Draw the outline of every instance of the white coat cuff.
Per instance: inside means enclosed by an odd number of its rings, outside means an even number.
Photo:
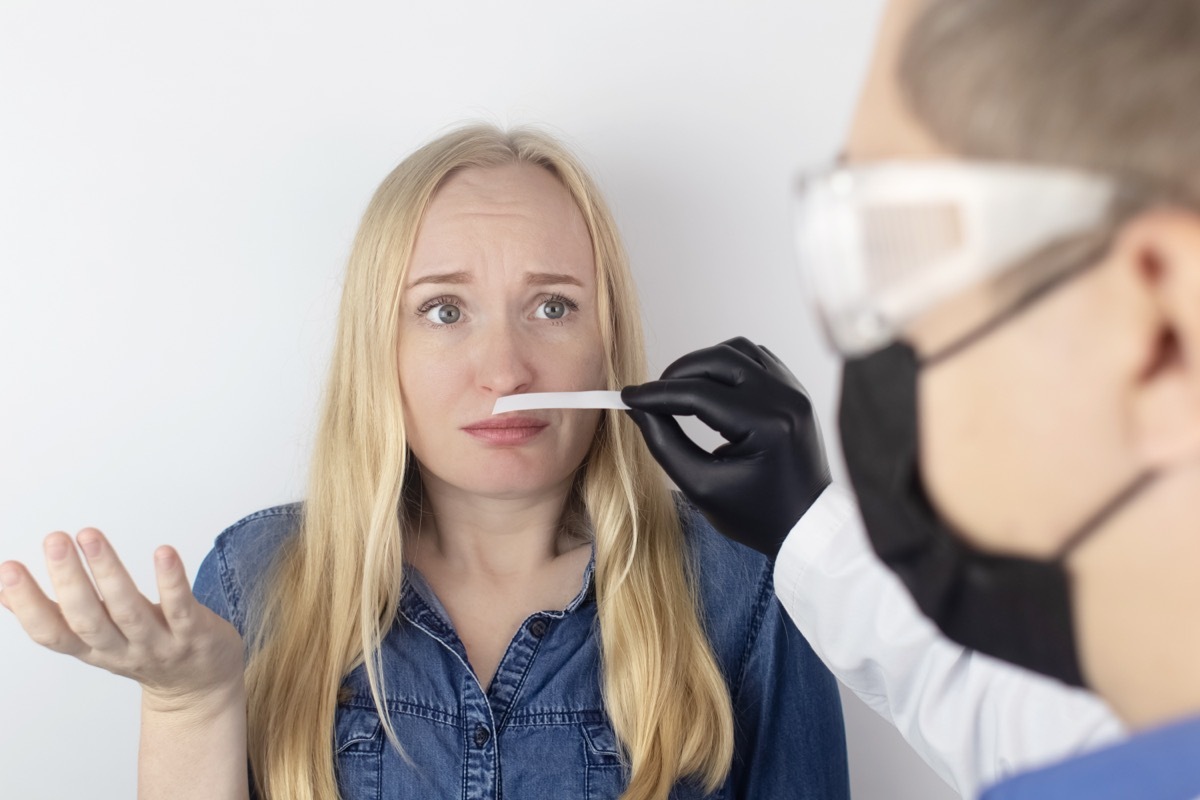
[[[845,527],[850,523],[855,512],[854,498],[849,491],[832,482],[793,527],[783,543],[776,558],[774,576],[776,593],[788,606],[803,583],[804,575],[811,566],[820,561],[822,553],[842,534]]]

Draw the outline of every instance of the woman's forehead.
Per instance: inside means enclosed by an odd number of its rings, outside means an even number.
[[[431,274],[472,273],[498,266],[507,266],[509,272],[573,276],[577,282],[592,283],[594,267],[591,239],[583,216],[567,188],[548,170],[531,164],[513,164],[496,167],[467,169],[454,175],[434,195],[423,217],[410,266],[409,286]],[[467,282],[460,276],[456,282]]]
[[[434,194],[424,215],[423,227],[469,217],[502,217],[527,218],[558,226],[576,223],[586,230],[581,212],[570,192],[556,176],[543,167],[526,163],[514,163],[500,166],[468,168],[453,174]]]

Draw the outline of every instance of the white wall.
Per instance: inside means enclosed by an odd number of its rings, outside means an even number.
[[[221,528],[252,510],[299,497],[344,259],[358,217],[376,183],[408,151],[445,127],[468,118],[545,123],[572,142],[600,177],[623,227],[638,275],[656,370],[685,352],[740,333],[769,344],[807,383],[830,431],[836,366],[824,352],[794,276],[787,200],[793,171],[831,156],[846,125],[865,61],[880,0],[721,2],[709,0],[522,0],[430,3],[360,2],[204,2],[2,0],[0,9],[0,559],[21,558],[43,576],[39,540],[50,530],[96,525],[109,533],[143,587],[151,587],[150,553],[158,543],[174,543],[194,570]],[[33,646],[7,613],[0,613],[0,792],[5,798],[134,797],[138,696],[135,685]],[[952,795],[883,723],[851,697],[846,700],[855,797],[934,800]]]

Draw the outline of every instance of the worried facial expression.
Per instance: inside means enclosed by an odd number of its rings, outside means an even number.
[[[402,295],[398,363],[409,444],[422,470],[423,481],[493,498],[530,496],[567,486],[591,446],[600,417],[594,410],[516,412],[492,416],[495,399],[513,393],[605,389],[604,347],[598,320],[596,268],[590,236],[581,212],[566,187],[548,170],[528,163],[465,169],[449,178],[431,200],[420,227]]]

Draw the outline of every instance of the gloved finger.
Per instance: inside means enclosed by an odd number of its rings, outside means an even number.
[[[661,379],[694,378],[707,378],[732,386],[737,386],[745,382],[747,375],[762,372],[764,368],[760,362],[728,343],[718,345],[688,354],[673,362],[662,374]]]
[[[794,378],[794,374],[783,360],[767,347],[761,346],[761,351],[767,357],[766,366],[769,368],[773,367]]]
[[[767,347],[763,346],[761,349],[770,359],[770,363],[773,367],[773,371],[776,377],[786,379],[795,385],[807,397],[808,393],[806,389],[795,375],[783,361]]]
[[[768,359],[764,355],[766,348],[757,344],[745,337],[735,337],[722,343],[723,345],[732,349],[740,353],[761,366],[766,368]]]
[[[754,399],[738,389],[707,378],[680,378],[654,381],[622,390],[622,398],[628,406],[656,415],[695,416],[729,440],[742,438],[753,428],[755,414],[749,405]]]
[[[784,368],[786,370],[787,368],[783,361],[766,346],[759,346],[763,353],[764,353],[777,365]]]
[[[651,454],[669,476],[686,494],[698,477],[711,468],[713,456],[691,440],[672,417],[650,414],[634,408],[627,412],[641,432]]]

